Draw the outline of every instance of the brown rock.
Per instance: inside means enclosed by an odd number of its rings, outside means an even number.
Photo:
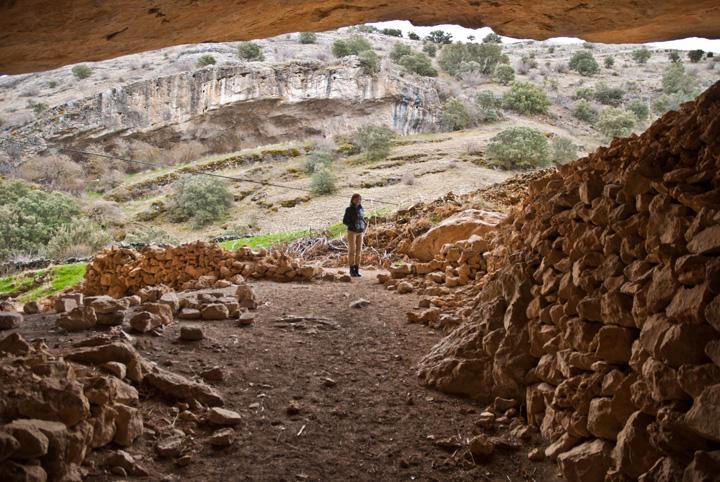
[[[32,419],[22,419],[9,423],[2,428],[6,432],[18,442],[19,446],[14,453],[14,458],[25,460],[30,460],[42,457],[47,454],[49,446],[49,438],[34,424]]]
[[[30,315],[39,313],[41,311],[40,306],[36,301],[31,301],[29,302],[24,304],[23,308],[23,312]]]
[[[219,366],[215,366],[201,372],[200,375],[203,379],[209,382],[219,382],[223,381],[225,377],[225,373],[223,369]]]
[[[180,375],[170,372],[164,370],[158,369],[159,371],[147,374],[144,378],[144,382],[153,387],[164,395],[172,399],[189,401],[194,399],[208,406],[220,406],[224,403],[222,397],[212,388],[204,384],[194,382]]]
[[[638,482],[682,482],[682,477],[685,466],[686,465],[670,457],[664,457],[659,459],[653,466],[653,467],[638,478]]]
[[[610,324],[634,328],[636,327],[632,313],[632,307],[633,301],[632,297],[623,294],[618,291],[612,291],[604,294],[601,298],[601,312],[604,324]]]
[[[212,446],[218,448],[227,447],[233,444],[236,436],[235,431],[231,428],[226,428],[215,431],[208,439],[208,443]]]
[[[204,334],[202,328],[198,326],[182,326],[180,330],[180,334],[179,339],[185,341],[198,341],[204,339]]]
[[[685,416],[685,421],[690,429],[702,437],[712,440],[720,443],[720,384],[715,384],[704,389],[699,397],[695,398],[692,406]]]
[[[178,318],[182,319],[191,320],[197,320],[201,319],[201,315],[200,310],[192,308],[182,308],[178,314]]]
[[[156,445],[156,450],[159,456],[163,458],[177,457],[182,453],[185,440],[183,436],[177,435],[173,435],[159,440]]]
[[[495,445],[484,434],[480,434],[469,440],[468,446],[471,454],[475,457],[481,458],[486,457],[492,454],[495,449]]]
[[[613,451],[613,458],[615,469],[634,480],[651,468],[659,458],[661,454],[651,445],[647,427],[653,421],[652,417],[637,411],[631,415],[620,432],[617,436],[617,443]]]
[[[66,313],[61,314],[56,321],[57,326],[68,331],[76,331],[89,329],[94,327],[97,323],[97,316],[93,308],[88,306],[74,308]]]
[[[624,364],[628,363],[631,357],[632,345],[637,336],[637,330],[611,325],[606,325],[601,328],[596,335],[597,347],[595,353],[598,358],[612,364]]]
[[[562,473],[565,479],[569,482],[603,482],[607,471],[611,464],[611,455],[612,445],[605,441],[597,439],[579,445],[568,451],[563,453],[558,456],[558,462]]]
[[[0,353],[6,353],[14,355],[23,355],[28,353],[31,349],[29,343],[18,333],[12,333],[1,340],[0,341]]]
[[[707,228],[701,231],[693,237],[687,245],[688,251],[695,254],[713,254],[720,253],[720,224],[718,224]]]
[[[137,356],[137,352],[130,345],[120,342],[115,342],[103,345],[77,348],[65,353],[64,356],[67,360],[85,364],[98,365],[113,361],[128,364]]]
[[[110,467],[113,473],[123,475],[121,474],[143,477],[148,475],[147,470],[138,463],[132,455],[122,450],[118,450],[110,453],[105,457],[104,464],[106,467]],[[123,469],[120,471],[116,470],[118,469]]]
[[[162,318],[155,314],[144,311],[136,314],[130,319],[129,323],[133,330],[142,333],[146,333],[163,325],[163,321]]]
[[[69,312],[82,305],[78,301],[74,296],[62,296],[55,300],[54,308],[57,313],[62,313]]]
[[[411,293],[414,289],[412,284],[406,281],[402,281],[396,285],[396,290],[398,294],[404,294]]]
[[[712,295],[707,284],[703,284],[690,288],[680,288],[674,296],[672,301],[665,311],[668,317],[679,322],[690,323],[702,323],[704,320],[704,311],[706,307],[712,299]]]
[[[116,412],[115,422],[116,432],[113,441],[119,445],[124,446],[130,446],[136,438],[143,434],[143,419],[138,409],[121,404],[116,404],[112,406]]]
[[[718,332],[720,333],[720,295],[718,295],[707,305],[704,311],[706,321]]]
[[[706,324],[693,324],[681,323],[672,325],[665,333],[656,351],[658,359],[673,367],[678,367],[683,364],[700,364],[708,361],[706,354],[704,352],[704,346],[706,342],[720,337],[720,333],[716,332],[713,328]]]
[[[238,413],[231,410],[223,409],[224,408],[212,407],[208,412],[208,420],[211,424],[218,425],[236,425],[242,422],[242,418]]]
[[[0,480],[11,482],[46,482],[48,477],[46,472],[41,465],[28,465],[22,464],[12,461],[5,461],[0,466]]]
[[[203,320],[225,320],[229,318],[229,312],[227,307],[223,304],[217,303],[206,305],[201,309],[201,316]]]
[[[23,320],[23,316],[19,313],[16,312],[0,311],[0,330],[4,330],[16,328],[21,324]]]
[[[180,302],[179,298],[175,292],[169,292],[161,295],[160,300],[159,298],[158,303],[166,305],[170,307],[173,313],[177,312],[179,308]]]
[[[716,482],[720,473],[720,450],[709,452],[699,451],[695,453],[693,459],[689,466],[685,470],[683,476],[683,482]]]
[[[612,441],[616,440],[618,432],[622,429],[622,425],[621,421],[617,419],[612,411],[612,400],[609,398],[594,398],[590,403],[588,413],[587,430],[593,435],[597,437]]]
[[[646,297],[646,306],[650,313],[657,313],[663,310],[672,300],[680,285],[675,278],[670,264],[655,268],[653,274],[652,281],[649,286]]]
[[[706,386],[720,384],[720,367],[712,363],[698,365],[684,365],[679,368],[678,373],[679,382],[682,389],[689,395],[694,398],[698,398]]]
[[[11,457],[20,447],[20,442],[14,437],[10,434],[4,431],[0,431],[0,462],[5,460]]]

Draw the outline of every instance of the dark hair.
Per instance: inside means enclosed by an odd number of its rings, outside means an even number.
[[[361,198],[361,195],[358,193],[354,193],[351,197],[350,201],[351,205],[355,198]]]

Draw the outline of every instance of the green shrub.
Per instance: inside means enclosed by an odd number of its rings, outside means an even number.
[[[49,81],[47,85],[49,87],[47,88],[53,89],[57,87],[58,86],[58,82],[53,80],[51,81]]]
[[[92,69],[88,66],[84,64],[80,64],[73,67],[71,71],[76,78],[81,79],[89,78],[92,74]]]
[[[515,77],[515,70],[509,65],[503,64],[499,64],[495,69],[494,77],[497,82],[503,85],[508,85],[514,81]]]
[[[35,115],[38,115],[44,112],[49,109],[49,105],[47,103],[43,102],[39,102],[29,101],[28,104],[32,109]]]
[[[331,49],[334,56],[339,58],[351,55],[358,55],[362,52],[372,50],[372,46],[367,39],[360,35],[354,35],[347,39],[339,39],[334,42]]]
[[[510,89],[503,95],[503,106],[507,108],[522,114],[533,113],[546,113],[550,104],[548,99],[546,93],[531,83],[527,82],[513,82]]]
[[[682,60],[678,51],[671,51],[668,55],[669,60],[674,63],[680,62]]]
[[[601,112],[595,125],[596,129],[608,137],[625,137],[629,135],[637,122],[635,114],[621,108],[613,107],[605,107]]]
[[[692,63],[696,63],[702,60],[704,53],[704,51],[700,49],[698,49],[694,50],[688,51],[688,57]]]
[[[588,100],[582,99],[577,103],[573,112],[573,116],[578,119],[585,122],[592,123],[596,121],[598,112],[593,108],[591,104]]]
[[[513,169],[523,169],[546,166],[551,161],[551,154],[548,142],[543,133],[536,129],[525,127],[514,127],[502,131],[490,140],[486,149],[486,154],[490,165],[499,167],[506,170]]]
[[[677,62],[668,66],[663,74],[662,81],[663,90],[665,94],[669,94],[680,93],[687,94],[697,89],[698,83],[697,78],[692,74],[686,72],[682,62]]]
[[[48,193],[35,188],[29,184],[20,180],[4,181],[0,180],[0,260],[5,260],[14,254],[37,254],[43,249],[61,227],[81,218],[81,209],[71,198],[55,193]]]
[[[480,107],[484,109],[489,109],[498,108],[502,106],[502,98],[497,96],[491,91],[486,90],[484,91],[480,91],[476,94],[475,99],[476,104]]]
[[[605,82],[601,82],[595,85],[595,99],[602,104],[616,107],[621,104],[625,94],[624,90],[618,87],[609,87]]]
[[[437,52],[437,48],[436,44],[432,43],[425,43],[423,46],[423,52],[427,54],[429,57],[433,58],[436,56]]]
[[[626,107],[629,111],[634,113],[639,121],[644,121],[648,119],[649,115],[649,108],[646,102],[639,99],[636,99],[628,103]]]
[[[389,55],[389,56],[393,62],[398,63],[400,59],[404,56],[412,54],[413,52],[412,48],[404,43],[399,42],[395,43]]]
[[[381,30],[382,34],[387,36],[398,37],[403,37],[402,31],[399,29],[387,28],[385,28]]]
[[[484,37],[482,41],[484,43],[494,43],[501,44],[502,42],[502,38],[498,35],[494,33],[491,32]]]
[[[383,159],[389,155],[393,140],[396,134],[393,130],[383,126],[369,124],[358,129],[354,136],[354,142],[364,154],[365,159],[369,161],[375,161]]]
[[[53,236],[44,251],[45,256],[54,260],[62,260],[73,257],[78,257],[78,258],[90,256],[101,250],[111,242],[111,237],[96,224],[86,220],[81,220],[61,226]]]
[[[657,114],[661,114],[670,110],[677,110],[680,105],[686,102],[693,100],[699,94],[699,90],[688,92],[679,91],[669,95],[663,94],[656,98],[653,104],[653,109]]]
[[[301,32],[299,36],[299,42],[302,44],[315,44],[317,41],[317,35],[313,32]]]
[[[374,51],[370,50],[366,50],[358,53],[358,59],[361,67],[364,73],[369,75],[373,75],[377,74],[380,70],[380,58]]]
[[[578,100],[583,99],[589,101],[595,98],[595,90],[590,87],[588,87],[577,89],[573,97]]]
[[[452,44],[452,34],[445,32],[442,30],[436,30],[431,32],[428,36],[425,37],[425,40],[436,44]]]
[[[653,108],[654,112],[658,114],[662,114],[668,111],[670,107],[670,100],[669,96],[665,94],[662,94],[656,98],[653,102]]]
[[[246,42],[248,41],[239,43],[237,49],[239,58],[243,60],[250,61],[263,61],[264,57],[261,46],[253,42]]]
[[[326,167],[321,167],[312,174],[311,181],[311,189],[314,194],[321,195],[331,194],[336,192],[336,178],[330,169]]]
[[[408,33],[408,37],[410,40],[414,40],[416,41],[420,40],[420,36],[416,33],[414,32],[410,32]]]
[[[604,58],[604,64],[605,68],[609,69],[613,67],[615,62],[614,57],[609,55]]]
[[[472,125],[473,121],[473,117],[467,108],[464,102],[454,96],[446,101],[443,107],[441,118],[441,123],[445,129],[452,131],[462,130]]]
[[[197,62],[197,66],[202,68],[203,67],[216,64],[216,60],[213,55],[207,54],[200,56]]]
[[[173,183],[170,199],[172,205],[170,210],[172,219],[177,222],[191,220],[192,226],[196,229],[214,222],[224,217],[228,208],[233,204],[233,197],[224,182],[216,178],[200,175],[185,175]]]
[[[132,244],[176,244],[179,242],[165,231],[165,230],[151,226],[142,227],[128,233],[123,241]]]
[[[587,76],[593,75],[599,71],[599,65],[591,52],[587,51],[578,51],[573,55],[568,64],[570,69],[575,71],[582,75]]]
[[[369,25],[364,24],[357,27],[356,27],[358,32],[365,33],[376,33],[379,31],[378,30],[375,26]]]
[[[631,55],[634,60],[639,64],[644,64],[648,61],[652,54],[650,50],[645,47],[641,47],[641,48],[634,50]]]
[[[468,44],[459,43],[457,44],[450,44],[443,47],[438,57],[438,63],[443,70],[456,77],[462,73],[461,69],[462,63],[473,62],[479,64],[478,72],[489,75],[493,73],[502,55],[502,49],[500,45],[492,43],[488,43],[476,44],[472,43]]]
[[[432,64],[432,61],[426,54],[419,52],[401,57],[398,62],[406,70],[421,76],[430,77],[437,77],[438,73]]]
[[[552,159],[555,164],[564,164],[578,158],[577,150],[578,152],[577,146],[573,143],[571,139],[565,137],[555,136],[552,142]]]
[[[316,150],[307,154],[303,167],[306,174],[310,175],[320,168],[329,168],[333,162],[333,157],[332,153],[325,151],[320,151]]]

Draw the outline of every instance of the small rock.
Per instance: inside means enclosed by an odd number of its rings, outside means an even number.
[[[350,282],[352,281],[352,277],[348,274],[342,274],[344,275],[340,275],[337,279],[341,282]]]
[[[414,289],[413,285],[410,282],[404,281],[401,282],[396,285],[396,290],[398,294],[404,294],[411,293]]]
[[[30,315],[39,313],[40,312],[40,308],[39,304],[35,301],[30,301],[23,306],[23,312],[26,314],[30,314]]]
[[[122,450],[118,450],[110,453],[105,459],[104,465],[111,468],[111,472],[124,477],[128,475],[141,476],[147,476],[148,474],[147,470],[137,463],[133,456]]]
[[[349,308],[359,309],[363,308],[369,305],[371,303],[367,300],[362,298],[352,302],[349,306],[351,307]]]
[[[335,387],[337,383],[334,379],[328,377],[324,377],[326,378],[323,378],[323,385],[327,387]]]
[[[125,378],[127,371],[127,367],[123,363],[111,361],[112,362],[107,362],[101,365],[101,368],[117,377],[117,378],[121,379]]]
[[[204,334],[202,328],[198,326],[181,326],[179,338],[184,341],[198,341],[204,339]]]
[[[206,305],[201,309],[201,316],[203,320],[224,320],[229,318],[229,311],[227,307],[223,304],[217,303]]]
[[[186,307],[186,308],[181,309],[178,315],[178,318],[188,320],[196,320],[201,319],[201,314],[200,310],[194,308],[190,308]]]
[[[540,461],[544,460],[545,456],[544,450],[540,448],[533,448],[528,454],[528,459],[531,461]]]
[[[245,313],[241,313],[238,319],[238,325],[240,326],[244,326],[252,324],[254,321],[255,317],[254,313],[248,312],[243,312]]]
[[[286,413],[291,416],[299,414],[301,410],[301,406],[298,400],[291,400],[286,409]]]
[[[193,457],[189,454],[188,454],[178,458],[175,462],[175,464],[182,467],[189,465],[193,461]]]
[[[4,330],[11,329],[18,327],[23,321],[23,317],[20,313],[4,311],[0,311],[0,330]]]
[[[240,414],[231,410],[221,408],[217,407],[212,407],[208,412],[208,420],[211,424],[218,425],[235,425],[239,424],[242,420]]]
[[[182,452],[184,441],[184,437],[181,435],[175,435],[158,441],[156,447],[156,451],[160,457],[166,458],[175,457],[179,456]]]
[[[200,373],[201,377],[207,381],[214,382],[219,382],[224,380],[225,374],[221,367],[215,366]]]
[[[131,327],[136,331],[140,333],[146,333],[162,325],[163,321],[161,317],[153,313],[143,311],[134,315],[129,322]]]
[[[473,456],[478,457],[484,457],[492,454],[495,448],[494,444],[485,436],[486,435],[481,434],[472,438],[469,442],[468,446],[470,451]]]
[[[235,440],[235,431],[231,428],[224,428],[226,429],[221,429],[213,433],[208,439],[209,444],[215,447],[220,448],[229,446],[233,444]]]

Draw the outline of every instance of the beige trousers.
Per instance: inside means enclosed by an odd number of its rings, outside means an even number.
[[[348,262],[350,266],[359,266],[361,262],[361,258],[363,241],[363,233],[359,233],[351,231],[347,231],[348,251]]]

